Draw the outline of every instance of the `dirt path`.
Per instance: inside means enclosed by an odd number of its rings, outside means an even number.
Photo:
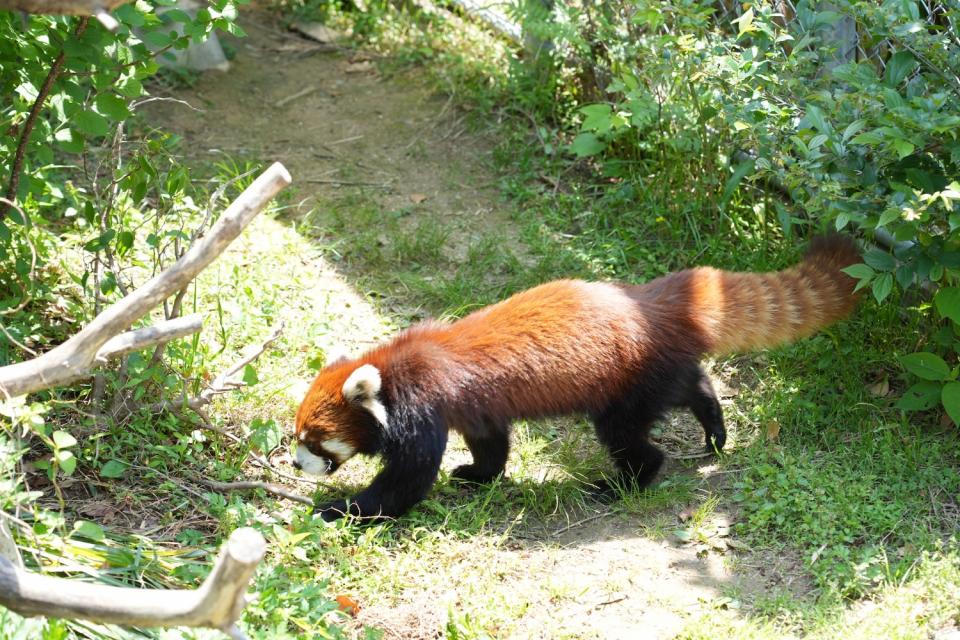
[[[250,37],[241,40],[229,74],[207,73],[192,87],[175,93],[202,112],[165,102],[151,112],[152,121],[183,136],[192,163],[214,162],[230,156],[283,161],[294,177],[296,188],[292,218],[359,186],[383,211],[410,208],[412,221],[431,217],[450,227],[450,251],[461,256],[474,228],[493,226],[509,230],[510,218],[494,187],[495,177],[487,165],[492,142],[466,130],[463,114],[412,74],[383,80],[367,57],[348,53],[317,53],[315,44],[282,31],[264,15],[243,21]],[[401,578],[407,585],[364,607],[360,621],[382,628],[389,638],[434,638],[445,634],[448,615],[470,610],[472,600],[494,588],[507,609],[499,623],[478,624],[495,637],[672,638],[691,620],[722,604],[730,594],[755,594],[790,585],[784,571],[764,574],[762,558],[738,558],[725,547],[723,530],[730,515],[716,508],[699,529],[709,533],[702,545],[679,542],[669,532],[680,526],[675,513],[658,513],[643,521],[617,514],[601,516],[599,508],[570,517],[572,526],[554,522],[550,531],[529,532],[500,539],[445,541],[446,575],[438,582],[429,566]],[[325,258],[289,256],[315,272],[309,288],[295,293],[298,300],[337,300],[341,315],[329,335],[354,345],[380,337],[389,327]],[[653,528],[661,528],[660,536],[648,536]]]

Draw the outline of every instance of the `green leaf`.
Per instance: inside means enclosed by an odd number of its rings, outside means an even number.
[[[721,199],[721,209],[726,207],[743,178],[754,170],[755,165],[755,161],[751,159],[740,163],[735,169],[732,175],[726,182]]]
[[[908,141],[900,138],[896,138],[891,141],[891,144],[898,155],[898,159],[902,159],[912,154],[915,149],[915,145]]]
[[[878,303],[881,303],[888,297],[892,290],[893,284],[893,274],[888,272],[882,274],[873,281],[872,288],[874,296]]]
[[[863,145],[877,145],[883,142],[884,138],[882,134],[876,130],[874,131],[864,132],[854,137],[850,142]]]
[[[122,231],[117,236],[117,246],[118,252],[122,255],[126,253],[133,245],[135,238],[134,234],[129,231]]]
[[[99,112],[104,115],[114,120],[121,121],[132,115],[127,106],[127,102],[121,98],[112,94],[106,93],[97,96],[95,103]]]
[[[846,127],[842,135],[843,142],[849,141],[848,140],[862,130],[866,125],[866,121],[861,119],[856,120]]]
[[[91,252],[95,252],[100,251],[107,247],[115,236],[117,232],[113,229],[109,229],[97,237],[84,244],[84,249]]]
[[[256,385],[259,381],[256,369],[252,365],[248,364],[244,367],[242,380],[247,386],[251,386]]]
[[[102,542],[105,538],[105,533],[103,528],[99,525],[93,522],[82,520],[78,520],[74,522],[72,536],[78,536],[94,542]]]
[[[592,133],[580,133],[569,146],[570,151],[579,157],[586,157],[595,155],[606,149],[606,144],[600,140],[597,136]]]
[[[109,124],[108,120],[98,113],[88,110],[78,112],[73,116],[72,121],[77,130],[86,135],[95,137],[104,136],[109,133]]]
[[[54,134],[54,138],[57,142],[61,149],[69,153],[80,153],[83,149],[83,145],[84,141],[82,136],[67,128],[65,128],[58,131]]]
[[[825,116],[820,108],[815,105],[811,104],[808,105],[805,120],[809,121],[811,125],[821,133],[826,134],[830,134],[830,128]]]
[[[960,323],[960,287],[944,287],[937,291],[934,298],[936,307],[941,316],[948,318],[956,322]]]
[[[271,419],[264,421],[256,419],[251,422],[251,432],[250,441],[253,447],[265,456],[282,444],[283,432],[281,428],[275,421]]]
[[[56,446],[61,449],[71,447],[77,444],[77,440],[69,433],[61,430],[57,430],[52,434],[52,438]]]
[[[119,478],[123,476],[128,466],[126,463],[115,459],[111,459],[100,468],[100,476],[107,478]]]
[[[842,269],[841,271],[859,280],[869,279],[874,277],[875,273],[874,269],[867,265],[862,263],[858,263]]]
[[[901,217],[901,210],[896,207],[889,207],[882,212],[877,223],[877,226],[884,226]]]
[[[586,116],[581,126],[581,130],[593,131],[600,134],[604,134],[610,130],[612,125],[612,109],[610,105],[604,104],[590,104],[578,110]]]
[[[167,28],[168,27],[163,27],[158,30],[150,30],[143,33],[143,40],[149,45],[157,49],[169,46],[174,42],[174,37],[173,37],[162,29]]]
[[[927,410],[936,406],[941,397],[941,389],[943,385],[939,382],[926,381],[922,381],[908,388],[895,405],[898,409],[910,411],[916,411]]]
[[[927,352],[917,352],[900,357],[899,360],[906,370],[918,377],[924,380],[941,381],[945,380],[949,377],[951,372],[950,368],[942,358],[935,354]]]
[[[60,451],[57,455],[57,461],[61,471],[66,475],[72,475],[76,467],[77,461],[72,452],[68,451]]]
[[[893,289],[893,273],[883,273],[873,281],[873,297],[877,299],[877,302],[882,302],[887,299]]]
[[[753,26],[754,12],[752,8],[750,8],[739,17],[732,22],[738,23],[739,32],[738,35],[742,35],[750,32],[754,30]]]
[[[955,425],[960,425],[960,382],[953,381],[944,385],[942,391],[941,400],[945,410]]]
[[[907,289],[912,285],[915,277],[916,271],[915,265],[902,265],[896,269],[895,275],[897,282],[902,289]]]
[[[884,73],[884,83],[891,87],[897,86],[916,68],[918,64],[913,55],[907,51],[899,51],[888,59]]]
[[[880,249],[871,249],[864,253],[863,258],[865,263],[871,267],[879,271],[893,271],[897,265],[895,258],[889,253]]]

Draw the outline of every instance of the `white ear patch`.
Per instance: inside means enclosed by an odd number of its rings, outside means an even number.
[[[347,401],[363,403],[365,401],[375,399],[381,387],[381,377],[378,369],[374,366],[370,364],[364,364],[351,373],[345,382],[342,388],[342,392]]]
[[[371,413],[382,426],[387,427],[387,414],[385,406],[381,403],[377,396],[381,388],[382,382],[379,370],[371,364],[364,364],[351,373],[342,387],[342,393],[349,402],[361,405]]]

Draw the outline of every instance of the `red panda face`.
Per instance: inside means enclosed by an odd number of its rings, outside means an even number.
[[[357,365],[356,361],[333,364],[323,370],[314,381],[300,407],[296,419],[296,435],[297,443],[294,466],[310,475],[324,475],[333,472],[357,452],[370,452],[376,437],[377,425],[386,425],[386,410],[378,397],[381,385],[380,371],[371,364]]]

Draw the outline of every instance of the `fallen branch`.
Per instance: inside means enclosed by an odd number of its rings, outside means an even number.
[[[160,322],[154,325],[126,332],[112,338],[105,343],[96,354],[95,361],[101,362],[150,347],[166,343],[185,336],[199,332],[202,328],[202,314],[192,314],[191,315]]]
[[[219,482],[197,477],[192,478],[200,484],[219,492],[247,491],[260,489],[285,499],[300,503],[309,506],[314,506],[314,501],[308,497],[292,492],[277,484],[253,481]]]
[[[191,282],[203,269],[216,259],[278,192],[291,182],[290,175],[280,163],[274,163],[249,186],[228,208],[203,239],[195,243],[177,262],[101,313],[86,327],[61,345],[34,359],[0,368],[0,395],[15,396],[60,385],[88,375],[96,363],[97,354],[106,342],[126,329],[145,314]]]
[[[88,583],[36,574],[19,568],[6,558],[0,555],[0,605],[22,615],[77,619],[142,627],[201,627],[218,629],[235,638],[245,637],[235,623],[247,601],[246,591],[250,580],[266,549],[266,542],[258,531],[246,527],[235,530],[223,546],[210,574],[197,590],[170,590],[127,588]]]

